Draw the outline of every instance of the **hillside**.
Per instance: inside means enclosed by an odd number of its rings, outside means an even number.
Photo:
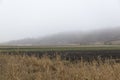
[[[21,45],[19,44],[24,45],[78,45],[83,44],[81,45],[90,44],[120,44],[120,29],[118,26],[117,28],[113,28],[105,29],[97,30],[86,32],[80,32],[82,31],[74,32],[68,32],[60,33],[48,36],[41,38],[37,38],[33,39],[31,38],[19,40],[16,40],[8,42],[5,44],[10,44],[19,45],[17,44]]]

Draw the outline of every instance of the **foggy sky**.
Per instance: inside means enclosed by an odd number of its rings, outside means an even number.
[[[8,41],[10,40],[26,38],[31,37],[38,37],[52,34],[60,32],[70,31],[89,30],[104,28],[108,27],[113,27],[120,26],[120,0],[0,0],[0,42]]]

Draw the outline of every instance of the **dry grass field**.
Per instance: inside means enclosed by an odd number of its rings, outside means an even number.
[[[0,54],[0,80],[120,80],[120,63],[117,63],[113,61],[107,60],[104,62],[103,63],[100,59],[99,61],[85,62],[81,60],[79,61],[73,61],[73,62],[65,60],[60,60],[62,59],[58,56],[55,57],[57,58],[51,59],[46,56],[41,57],[43,58],[38,58],[33,56],[29,56],[7,55]]]

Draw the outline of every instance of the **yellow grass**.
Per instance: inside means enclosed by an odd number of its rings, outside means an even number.
[[[62,60],[61,59],[59,56],[54,59],[49,59],[49,58],[45,56],[42,58],[41,59],[33,56],[32,57],[26,56],[22,56],[4,55],[0,55],[0,80],[120,80],[120,63],[116,63],[114,62],[110,63],[110,61],[106,60],[105,64],[100,61],[99,60],[99,65],[97,61],[94,61],[90,63],[81,61],[73,62]]]

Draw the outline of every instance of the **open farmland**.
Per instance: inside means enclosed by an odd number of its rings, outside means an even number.
[[[104,59],[106,58],[119,59],[120,59],[120,46],[116,45],[112,46],[114,45],[109,45],[107,46],[103,45],[101,46],[56,46],[48,47],[50,46],[45,47],[37,46],[1,46],[0,48],[0,52],[5,54],[8,53],[6,54],[23,55],[27,55],[32,56],[32,55],[36,56],[41,57],[44,55],[48,55],[49,56],[54,57],[56,54],[61,56],[64,59],[68,59],[75,60],[83,58],[83,59],[88,60],[96,59],[96,58],[100,57]]]
[[[69,47],[71,46],[63,47],[48,47],[24,46],[2,46],[0,49],[1,52],[0,57],[0,80],[120,80],[120,47],[118,46],[95,46]]]

